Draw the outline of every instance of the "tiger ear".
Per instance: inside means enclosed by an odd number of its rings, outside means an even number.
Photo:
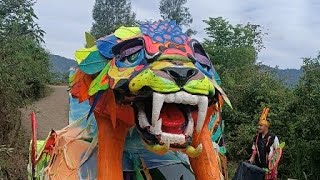
[[[88,32],[85,32],[86,45],[85,46],[86,48],[90,48],[96,45],[96,41],[95,43],[96,40],[94,36]]]

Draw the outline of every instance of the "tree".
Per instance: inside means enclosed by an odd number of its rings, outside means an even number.
[[[289,105],[293,95],[291,91],[288,89],[270,73],[262,70],[260,64],[256,63],[258,53],[264,47],[262,39],[265,34],[260,26],[248,23],[234,25],[220,17],[211,19],[203,21],[209,25],[205,30],[208,36],[204,42],[204,47],[212,60],[222,80],[222,85],[231,101],[233,108],[224,107],[223,116],[226,122],[226,139],[228,151],[228,159],[232,161],[237,162],[248,159],[250,155],[251,151],[252,140],[255,134],[258,121],[262,108],[266,106],[270,107],[269,119],[272,125],[271,129],[280,139],[280,141],[287,141],[289,131],[282,131],[289,127],[289,121],[287,121]]]
[[[216,18],[209,18],[209,20],[203,20],[209,26],[205,28],[208,38],[205,38],[205,45],[207,46],[209,51],[213,50],[218,52],[222,51],[231,50],[236,50],[247,51],[248,54],[250,54],[250,61],[246,59],[239,62],[241,64],[254,64],[256,59],[257,54],[264,48],[263,41],[262,42],[263,37],[267,33],[263,33],[261,26],[249,23],[245,24],[246,25],[241,24],[233,25],[229,22],[221,17]],[[224,57],[223,61],[227,60],[230,56],[221,56],[216,60],[222,60]],[[212,54],[217,54],[216,52]],[[238,59],[241,60],[241,58]]]
[[[41,46],[44,31],[33,21],[36,17],[33,10],[34,0],[4,0],[0,2],[0,41],[1,43],[0,54],[0,139],[1,145],[6,145],[14,149],[15,159],[0,151],[0,179],[24,179],[27,174],[25,167],[21,166],[17,166],[17,164],[25,164],[25,157],[28,144],[26,140],[19,140],[23,135],[21,127],[21,120],[19,108],[22,108],[26,103],[36,99],[44,95],[46,85],[50,80],[49,63],[48,54]]]
[[[37,17],[34,12],[33,8],[32,8],[35,3],[35,0],[4,0],[0,2],[0,39],[6,38],[10,35],[19,36],[26,36],[30,37],[38,42],[43,42],[43,38],[44,32],[34,21]]]
[[[187,2],[187,0],[161,0],[159,8],[161,17],[164,19],[162,20],[175,20],[178,25],[182,26],[189,27],[193,20],[189,11],[189,8],[185,7],[185,5]],[[197,32],[191,29],[187,29],[186,33],[189,35],[195,34]]]
[[[97,38],[113,33],[117,28],[123,25],[126,26],[130,26],[135,25],[135,15],[136,14],[131,11],[131,4],[129,0],[96,0],[93,10],[93,16],[94,22],[91,31],[92,34]]]
[[[305,179],[306,176],[309,179],[315,179],[319,178],[320,170],[319,164],[320,158],[319,159],[320,149],[320,126],[319,122],[320,116],[320,101],[319,103],[320,95],[320,52],[316,58],[304,58],[303,72],[303,76],[300,81],[298,86],[295,90],[295,98],[292,104],[292,115],[291,122],[292,126],[291,131],[292,134],[289,149],[288,155],[292,157],[292,158],[288,165],[290,169],[294,169],[292,175],[299,179]]]

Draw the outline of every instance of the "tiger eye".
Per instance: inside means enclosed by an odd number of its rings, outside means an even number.
[[[138,53],[134,53],[136,54],[133,54],[127,57],[127,61],[131,62],[131,63],[135,62],[137,57],[138,57]]]

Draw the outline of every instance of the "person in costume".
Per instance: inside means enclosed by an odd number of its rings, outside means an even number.
[[[267,118],[268,112],[269,112],[269,108],[264,108],[260,117],[258,127],[258,131],[257,135],[253,138],[252,153],[251,158],[250,156],[249,162],[256,165],[261,168],[268,168],[269,166],[269,161],[271,160],[272,156],[277,148],[279,147],[279,141],[278,137],[274,135],[269,131],[270,123]]]

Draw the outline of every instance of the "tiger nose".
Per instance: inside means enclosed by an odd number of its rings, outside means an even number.
[[[189,68],[179,67],[181,68],[173,67],[168,67],[161,70],[163,71],[169,75],[176,83],[179,87],[183,87],[188,81],[189,79],[198,73],[198,70],[193,68]]]

